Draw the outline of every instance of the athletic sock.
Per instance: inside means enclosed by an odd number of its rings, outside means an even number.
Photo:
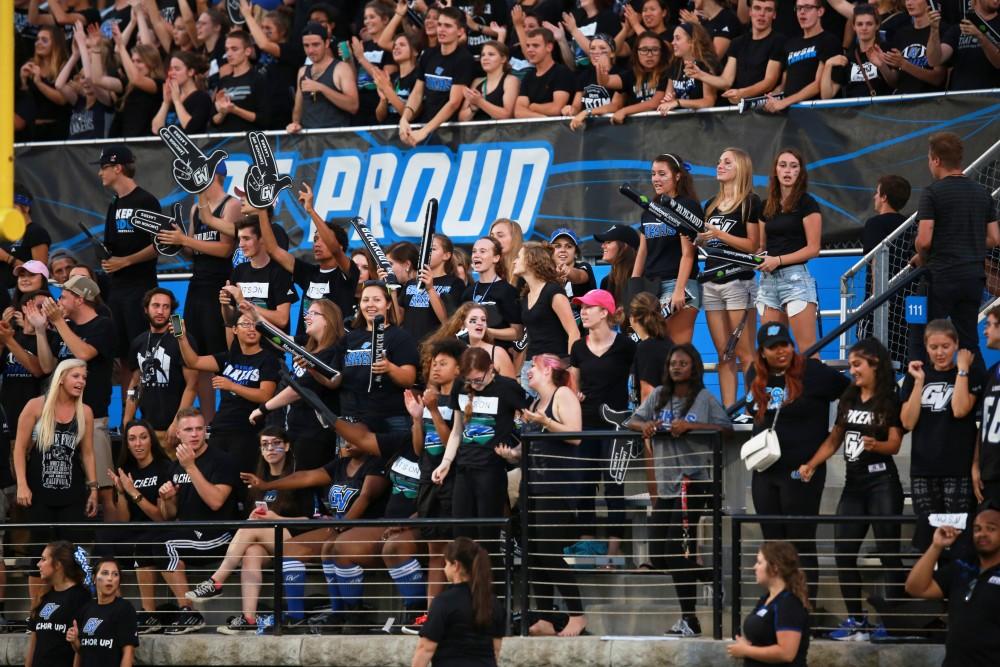
[[[423,608],[426,604],[426,584],[422,568],[417,558],[413,559],[397,567],[389,569],[389,574],[394,581],[407,609],[414,609]]]
[[[290,618],[298,620],[304,618],[304,599],[306,576],[306,568],[301,561],[285,558],[282,565],[282,571],[284,579],[284,588],[286,607]]]
[[[363,591],[364,569],[360,566],[356,566],[344,568],[334,566],[334,570],[337,580],[340,597],[345,608],[357,608],[360,604]]]
[[[342,606],[339,583],[336,572],[337,568],[333,562],[323,562],[322,567],[327,584],[328,594],[330,601],[332,611],[336,612],[341,610]]]

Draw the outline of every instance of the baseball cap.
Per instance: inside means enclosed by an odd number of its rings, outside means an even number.
[[[572,299],[572,303],[576,305],[596,306],[604,308],[610,313],[616,312],[616,305],[614,297],[609,291],[601,289],[595,289],[589,291],[581,297],[576,297]]]
[[[599,242],[612,241],[619,241],[625,243],[634,249],[638,249],[639,245],[639,236],[636,230],[626,225],[614,225],[606,231],[599,234],[595,234],[594,238]]]
[[[100,290],[97,284],[89,278],[79,275],[75,275],[68,279],[62,288],[80,297],[89,302],[94,302],[100,294]]]
[[[757,332],[757,347],[768,348],[777,344],[783,343],[794,344],[792,338],[786,325],[776,321],[771,321],[763,324]]]
[[[79,264],[79,258],[71,251],[67,249],[56,249],[50,254],[49,259],[50,263],[54,261],[59,259],[66,258],[70,259]]]
[[[39,274],[43,276],[47,279],[50,277],[49,271],[46,265],[42,262],[38,260],[30,260],[14,269],[13,274],[16,276],[26,273]]]
[[[326,28],[320,23],[313,21],[309,21],[303,29],[301,35],[304,36],[310,35],[319,36],[324,40],[329,39],[329,34]]]
[[[579,247],[579,239],[573,230],[565,227],[560,227],[553,231],[548,242],[551,244],[555,242],[555,240],[561,236],[568,237],[575,246]]]
[[[131,164],[135,162],[134,156],[130,149],[123,144],[111,144],[103,147],[99,161],[90,163],[102,166],[109,165],[118,165]]]

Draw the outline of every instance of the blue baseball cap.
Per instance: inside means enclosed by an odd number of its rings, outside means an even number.
[[[219,176],[223,182],[225,181],[228,171],[225,160],[221,160],[217,165],[215,171],[215,175]]]
[[[549,242],[550,244],[554,243],[557,238],[564,236],[568,237],[575,246],[579,247],[580,243],[578,238],[574,231],[569,228],[561,227],[554,230],[550,237]]]

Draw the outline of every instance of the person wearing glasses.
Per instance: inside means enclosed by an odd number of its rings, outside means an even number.
[[[279,374],[279,361],[275,354],[262,349],[250,303],[241,306],[242,313],[233,328],[235,340],[227,352],[211,355],[198,355],[189,342],[182,322],[182,332],[176,332],[170,323],[171,333],[178,337],[178,343],[186,367],[213,373],[212,387],[221,392],[221,399],[211,425],[212,448],[224,451],[231,455],[240,473],[255,470],[257,460],[256,429],[249,420],[250,414],[257,406],[274,397]]]
[[[778,113],[796,103],[820,97],[820,84],[827,59],[842,53],[840,39],[834,34],[824,30],[821,21],[824,11],[824,0],[796,0],[795,8],[796,16],[803,34],[790,37],[785,44],[785,71],[780,90],[783,94],[781,100],[771,95],[765,106],[765,110],[771,113]]]
[[[948,629],[945,645],[944,666],[978,667],[996,664],[996,657],[1000,651],[1000,616],[996,612],[1000,605],[1000,505],[988,500],[979,506],[972,528],[972,536],[975,558],[956,558],[947,563],[940,562],[943,553],[955,544],[962,532],[951,525],[936,528],[932,544],[914,566],[906,580],[906,592],[913,597],[927,599],[947,599],[948,611]]]
[[[217,627],[218,633],[230,635],[253,634],[257,631],[257,610],[262,582],[262,568],[264,561],[274,555],[274,529],[269,526],[258,528],[242,528],[238,530],[227,548],[224,560],[211,576],[186,593],[186,598],[197,605],[221,595],[226,581],[236,570],[240,572],[242,599],[241,613],[230,617],[226,625]],[[250,520],[306,519],[313,514],[313,488],[302,488],[293,490],[250,490],[249,497],[255,506],[248,516]],[[259,460],[255,476],[262,480],[269,481],[280,479],[292,473],[296,469],[291,440],[286,432],[278,427],[270,426],[262,430],[259,436]],[[308,528],[283,529],[284,539],[289,540],[294,536],[306,532]]]
[[[391,307],[390,295],[385,283],[380,280],[369,280],[364,283],[359,302],[358,312],[352,324],[352,330],[340,340],[337,355],[343,375],[340,396],[342,414],[351,415],[377,431],[407,431],[410,427],[410,417],[405,407],[402,393],[416,381],[419,356],[414,338],[397,324],[395,309]],[[380,316],[384,319],[384,359],[374,360],[372,345],[374,319]]]

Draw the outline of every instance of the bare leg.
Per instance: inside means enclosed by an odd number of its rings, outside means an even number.
[[[788,318],[783,310],[776,309],[766,306],[762,322],[763,323],[776,321],[784,324],[788,324]]]
[[[103,520],[106,522],[112,521],[116,515],[113,493],[113,487],[107,487],[99,489],[98,494],[99,503],[102,509]]]
[[[162,575],[175,597],[179,607],[186,608],[191,606],[190,601],[185,597],[189,589],[185,568],[185,565],[182,560],[178,565],[177,569],[173,571],[163,571]]]
[[[210,423],[215,414],[216,402],[216,394],[211,384],[213,374],[209,372],[199,372],[198,377],[198,392],[199,409],[205,417],[206,423]]]
[[[816,330],[816,314],[817,306],[814,304],[808,304],[804,310],[794,316],[790,317],[790,326],[799,351],[803,352],[817,341]]]
[[[674,313],[666,320],[667,330],[671,340],[676,344],[690,343],[693,337],[693,330],[696,318],[698,313],[698,309],[691,307],[686,307],[679,312]]]
[[[244,528],[238,530],[228,546],[225,558],[211,578],[218,584],[223,584],[239,565],[244,555],[250,547],[259,544],[265,544],[273,552],[273,530],[269,528]]]
[[[736,354],[741,363],[744,380],[744,391],[749,390],[749,384],[747,381],[748,372],[753,366],[755,359],[755,352],[754,347],[756,330],[757,312],[755,308],[751,306],[748,310],[747,315],[747,321],[736,348]],[[743,317],[739,313],[738,317]]]
[[[706,311],[706,320],[712,340],[718,356],[717,372],[723,405],[727,406],[736,401],[736,371],[735,358],[723,361],[722,357],[733,329],[730,320],[728,311]]]
[[[258,544],[251,544],[246,548],[242,561],[242,567],[240,571],[242,604],[242,612],[247,620],[256,619],[256,615],[262,582],[262,572],[264,564],[270,557],[270,553],[262,546]]]
[[[394,534],[384,542],[381,552],[382,558],[387,568],[393,568],[402,565],[423,552],[422,543],[419,539],[419,535],[416,530],[408,529]]]
[[[142,607],[144,611],[155,611],[156,607],[155,598],[156,572],[154,568],[150,567],[143,567],[136,570],[136,576],[141,598]]]

